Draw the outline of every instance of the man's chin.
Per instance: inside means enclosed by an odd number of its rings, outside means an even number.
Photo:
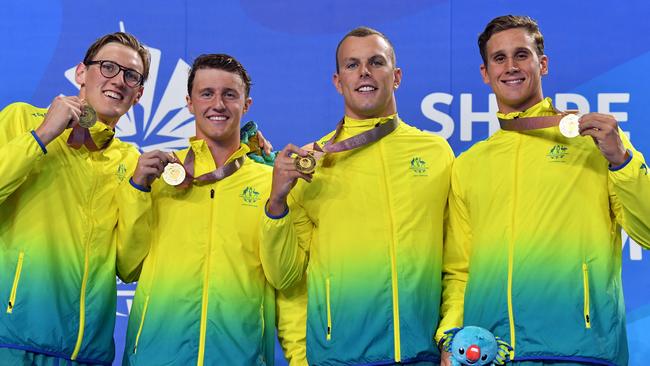
[[[494,90],[498,100],[501,100],[510,104],[518,104],[526,101],[533,98],[533,92],[528,88],[519,87],[517,88],[501,88]]]
[[[103,113],[99,111],[97,111],[97,116],[98,120],[110,126],[114,126],[117,122],[126,112],[126,110],[124,113],[120,113],[115,111],[110,111],[107,113]]]
[[[359,108],[353,111],[353,112],[358,118],[359,119],[367,119],[379,117],[381,113],[381,109],[376,107],[377,106],[363,106]]]

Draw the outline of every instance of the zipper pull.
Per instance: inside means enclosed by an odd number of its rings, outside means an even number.
[[[215,192],[214,189],[211,189],[210,192],[210,198],[213,199],[214,199]]]

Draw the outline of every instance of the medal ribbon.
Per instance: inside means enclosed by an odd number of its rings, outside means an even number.
[[[89,129],[77,125],[73,127],[66,144],[75,149],[79,149],[84,144],[89,151],[97,151],[105,148],[110,142],[112,138],[108,139],[103,145],[102,147],[98,147],[93,140],[90,134]]]
[[[561,119],[568,114],[574,114],[578,112],[574,110],[562,112],[554,108],[556,115],[552,116],[528,117],[524,117],[520,118],[516,117],[513,119],[498,119],[501,129],[511,131],[523,131],[539,129],[558,126]]]
[[[83,145],[85,145],[89,151],[97,151],[106,147],[112,139],[112,137],[106,142],[105,142],[101,148],[96,145],[90,134],[89,129],[91,127],[95,124],[97,117],[95,110],[85,102],[82,108],[82,113],[77,124],[73,127],[66,144],[75,149],[79,149]]]
[[[194,151],[190,148],[186,157],[182,165],[186,172],[185,180],[177,187],[185,189],[190,187],[194,181],[210,183],[224,179],[233,174],[243,166],[245,156],[242,156],[210,172],[194,178],[194,171],[195,155]],[[174,153],[175,158],[180,161],[180,160]]]
[[[378,124],[372,129],[351,137],[342,141],[333,143],[342,131],[344,124],[344,118],[337,125],[336,131],[332,138],[326,142],[322,148],[316,143],[313,144],[313,150],[325,153],[333,153],[347,151],[373,143],[388,135],[396,129],[399,123],[397,116],[395,116],[389,121],[382,124]]]

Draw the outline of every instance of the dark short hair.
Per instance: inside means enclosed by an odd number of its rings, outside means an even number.
[[[537,49],[536,51],[538,55],[544,55],[544,40],[537,23],[535,20],[528,16],[503,15],[492,19],[487,25],[483,32],[479,35],[478,44],[483,63],[487,66],[487,44],[489,40],[494,34],[507,30],[515,28],[524,28],[534,39]]]
[[[116,32],[105,35],[96,40],[88,49],[84,58],[83,63],[86,65],[92,61],[102,47],[109,43],[117,43],[128,47],[136,51],[140,57],[143,63],[143,69],[142,73],[143,77],[142,84],[147,80],[149,72],[151,59],[149,51],[145,47],[135,36],[124,32]]]
[[[387,42],[390,47],[390,57],[394,67],[396,66],[396,58],[393,44],[391,42],[384,34],[374,29],[365,26],[361,26],[352,30],[345,35],[339,42],[337,46],[335,55],[336,61],[336,72],[339,73],[339,65],[338,56],[339,50],[342,44],[347,38],[352,37],[365,37],[373,35],[376,35],[382,38]]]
[[[240,76],[245,86],[245,97],[248,98],[250,91],[251,84],[251,79],[248,73],[241,63],[231,56],[226,54],[203,54],[195,59],[189,73],[187,88],[188,86],[188,95],[191,95],[191,93],[195,76],[197,70],[204,69],[217,69],[222,70],[236,74]]]

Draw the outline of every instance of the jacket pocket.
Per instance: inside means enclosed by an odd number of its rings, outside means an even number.
[[[330,285],[330,280],[328,277],[326,280],[326,301],[327,321],[327,325],[326,340],[329,341],[331,340],[332,329],[331,310],[331,306]]]
[[[24,257],[24,252],[20,252],[17,263],[16,268],[14,279],[10,295],[6,312],[10,314],[12,313],[16,302],[16,296],[20,278],[21,274]]]
[[[139,341],[143,327],[145,319],[148,306],[149,298],[149,296],[146,296],[144,304],[142,314],[140,321],[140,322],[136,336],[133,349],[133,354],[136,354]]]
[[[264,301],[262,301],[262,303],[260,305],[260,312],[261,332],[261,340],[262,344],[264,340],[264,334],[266,330],[265,328],[266,326],[265,316],[264,307]]]
[[[584,309],[583,309],[585,325],[586,328],[591,328],[590,304],[590,300],[589,275],[589,270],[587,264],[583,263],[582,267],[583,271],[583,280],[584,302]]]

